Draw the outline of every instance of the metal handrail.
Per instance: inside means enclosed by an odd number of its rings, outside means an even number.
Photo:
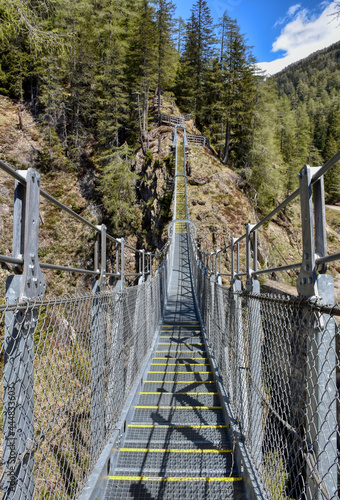
[[[279,212],[284,208],[300,194],[300,188],[298,188],[275,208],[268,214],[256,224],[255,224],[249,232],[253,233],[267,222]],[[329,160],[313,175],[312,180],[312,184],[314,184],[340,160],[340,151]],[[244,234],[238,238],[234,242],[234,244],[238,243],[244,239],[248,235]],[[226,250],[232,246],[232,243],[226,247]]]
[[[83,217],[81,216],[65,205],[43,190],[41,188],[40,192],[41,196],[49,201],[59,208],[63,210],[82,223],[86,225],[98,233],[102,233],[100,227],[96,226]],[[26,185],[26,179],[22,176],[15,170],[0,160],[0,169],[1,169],[24,185]],[[120,243],[119,239],[108,234],[105,236],[113,242]],[[136,252],[140,252],[143,250],[139,250],[125,243],[125,247],[130,249]]]
[[[65,205],[40,188],[40,195],[62,210],[70,215],[75,219],[92,229],[97,235],[102,234],[102,227],[93,224],[83,217]],[[44,269],[48,269],[56,271],[62,271],[74,273],[86,274],[94,276],[101,276],[101,270],[90,270],[40,262],[39,263],[40,268]],[[7,164],[0,160],[0,169],[15,179],[23,185],[27,184],[26,178]],[[105,238],[113,242],[136,253],[142,254],[146,254],[144,249],[137,249],[124,242],[124,245],[122,246],[122,239],[113,237],[112,235],[107,234],[105,229]],[[24,256],[13,257],[4,255],[0,255],[0,262],[2,262],[18,266],[24,266]],[[144,273],[124,274],[124,277],[148,275],[150,273],[144,269]],[[120,273],[105,273],[104,273],[107,277],[112,276],[118,277],[123,275]],[[166,244],[156,255],[160,255],[167,250]]]
[[[289,196],[274,209],[256,224],[251,228],[250,232],[253,233],[280,211],[284,208],[300,194],[300,187]],[[340,151],[329,160],[313,175],[312,180],[312,184],[314,184],[328,171],[340,160]],[[235,244],[246,238],[246,234],[245,234],[235,240]],[[231,243],[227,248],[226,249],[231,247]]]
[[[249,235],[256,235],[256,231],[271,219],[297,197],[301,194],[301,186],[289,196],[261,220],[255,224],[250,226],[249,231]],[[313,185],[327,172],[340,160],[340,151],[329,160],[323,166],[318,168],[312,177],[311,184]],[[263,274],[268,274],[272,272],[276,272],[287,271],[291,269],[301,268],[302,262],[260,270],[255,269],[250,272],[250,276],[255,276]],[[316,266],[320,266],[324,264],[338,260],[340,260],[340,253],[319,257],[316,256],[315,261]],[[241,236],[232,240],[230,244],[225,247],[224,252],[231,248],[235,248],[240,242],[247,239],[247,232]],[[236,273],[235,276],[238,277],[245,274]],[[300,172],[299,176],[301,176]]]

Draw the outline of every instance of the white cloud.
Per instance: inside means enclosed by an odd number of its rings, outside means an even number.
[[[288,11],[288,16],[292,17],[297,11],[298,10],[301,8],[301,4],[297,4],[292,6],[291,6]]]
[[[289,8],[285,16],[280,18],[275,22],[274,27],[275,28],[276,27],[284,24],[287,23],[288,19],[294,16],[295,13],[301,8],[301,4],[295,4]]]
[[[274,74],[278,72],[288,65],[306,57],[312,53],[322,49],[340,40],[340,28],[339,24],[332,15],[336,12],[336,8],[337,0],[327,5],[323,4],[324,9],[318,18],[314,16],[306,9],[300,10],[299,4],[292,6],[288,12],[292,9],[294,19],[286,24],[280,34],[271,47],[273,52],[283,51],[285,55],[282,57],[271,62],[262,62],[257,65],[269,74]]]

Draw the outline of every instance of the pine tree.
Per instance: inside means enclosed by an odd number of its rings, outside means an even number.
[[[98,190],[102,198],[105,209],[108,213],[111,230],[116,234],[120,234],[125,235],[132,232],[136,228],[137,214],[135,204],[134,184],[137,176],[131,171],[132,154],[127,145],[123,145],[121,148],[117,149],[113,152],[109,150],[100,157],[101,169],[101,173]]]
[[[174,23],[172,18],[175,8],[174,4],[170,1],[164,0],[158,0],[155,2],[156,6],[156,12],[155,16],[157,48],[156,47],[157,61],[157,84],[158,106],[158,117],[159,125],[161,122],[161,93],[163,89],[171,88],[176,70],[177,55],[174,48],[174,44],[172,38],[172,30]]]
[[[254,59],[235,20],[233,20],[225,13],[221,21],[223,38],[222,36],[220,57],[223,86],[223,91],[221,95],[225,134],[222,161],[225,165],[229,159],[229,163],[235,166],[247,165],[249,161],[249,154],[251,147],[252,123],[256,91],[254,73]]]
[[[110,145],[117,147],[126,140],[123,132],[127,117],[128,105],[128,100],[125,77],[126,41],[126,18],[129,13],[129,9],[124,9],[118,0],[101,0],[100,17],[96,8],[93,12],[92,21],[95,26],[94,40],[96,45],[93,50],[96,62],[94,85],[97,112],[96,113],[96,124],[98,139],[104,148]]]
[[[257,77],[256,82],[256,96],[253,123],[253,130],[251,156],[251,167],[246,170],[246,174],[248,182],[248,190],[252,197],[254,206],[263,213],[265,213],[272,209],[280,198],[283,198],[285,193],[279,191],[283,183],[283,169],[284,163],[280,152],[279,133],[279,122],[278,99],[274,81],[270,79],[266,80],[261,77]]]
[[[177,84],[177,93],[179,97],[179,103],[184,105],[184,110],[193,113],[195,117],[197,125],[199,126],[204,124],[204,113],[205,85],[207,78],[207,72],[214,55],[214,46],[215,42],[213,21],[206,0],[199,0],[193,5],[191,16],[187,23],[186,29],[184,49]]]
[[[328,123],[329,123],[326,143],[323,152],[323,156],[326,162],[340,150],[340,119],[339,115],[340,111],[340,105],[338,104],[332,108],[329,114]],[[336,164],[325,176],[325,188],[327,195],[327,201],[330,203],[335,203],[340,201],[340,165]]]
[[[182,54],[183,44],[183,39],[186,27],[186,23],[182,17],[180,17],[176,20],[176,24],[175,33],[177,38],[176,41],[176,46],[178,54],[180,55]]]
[[[153,7],[149,5],[148,1],[144,0],[132,22],[128,38],[128,42],[126,72],[127,85],[130,96],[130,112],[129,121],[132,128],[134,137],[137,137],[137,130],[142,129],[142,141],[146,140],[146,147],[148,147],[148,126],[149,104],[149,97],[152,89],[155,90],[157,85],[156,30],[156,26],[154,18],[155,12]],[[138,100],[143,111],[136,109],[136,95],[139,95]],[[141,116],[141,124],[138,123],[137,117]]]

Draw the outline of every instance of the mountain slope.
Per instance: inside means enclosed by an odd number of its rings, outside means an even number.
[[[75,172],[57,148],[51,150],[43,139],[41,132],[27,111],[23,112],[23,130],[18,127],[17,105],[7,98],[0,98],[1,120],[0,125],[1,159],[15,167],[25,168],[32,166],[41,172],[43,189],[96,224],[109,220],[98,198],[94,197],[94,187],[101,174],[95,163],[90,161],[90,154],[83,171]],[[244,223],[257,221],[257,216],[247,197],[241,188],[243,181],[239,175],[221,164],[212,150],[191,144],[188,150],[188,160],[191,171],[188,182],[190,216],[197,226],[199,241],[203,250],[207,252],[225,248],[230,242],[230,238],[240,236],[245,232]],[[150,252],[164,245],[167,237],[167,227],[171,217],[174,168],[172,152],[172,138],[173,128],[165,125],[157,126],[156,112],[150,118],[149,147],[146,158],[139,149],[133,169],[137,175],[136,190],[136,206],[138,211],[139,229],[126,240],[133,246],[145,246]],[[93,264],[93,235],[67,217],[60,217],[60,211],[42,201],[41,210],[39,253],[41,261],[77,267],[91,268]],[[267,227],[259,232],[259,265],[268,267],[301,261],[301,234],[298,201],[285,214],[277,215]],[[0,253],[10,255],[12,244],[13,180],[0,171],[0,224],[1,228]],[[44,272],[52,294],[59,294],[89,289],[90,281],[65,273]],[[329,241],[329,253],[336,252],[340,245],[339,217],[337,210],[327,209]],[[267,277],[295,286],[296,276],[294,270],[287,273],[275,274]],[[165,101],[162,112],[180,115],[179,110],[171,103]],[[224,256],[221,263],[223,273],[230,273],[231,265],[229,258]],[[332,273],[340,284],[340,266],[336,262],[332,268]],[[0,272],[2,281],[12,271],[4,263]],[[188,133],[194,134],[199,132],[190,120],[186,124]],[[245,258],[244,245],[241,244],[241,265],[244,269]],[[228,283],[230,278],[226,276],[223,282]]]

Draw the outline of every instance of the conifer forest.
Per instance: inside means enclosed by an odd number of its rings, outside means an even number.
[[[222,164],[236,171],[244,180],[244,188],[258,212],[264,213],[299,186],[297,174],[304,164],[322,165],[340,149],[340,42],[289,67],[273,77],[266,77],[258,71],[251,47],[247,43],[247,34],[242,34],[237,22],[225,12],[218,25],[214,23],[206,1],[200,0],[193,4],[190,19],[174,19],[174,4],[166,0],[0,0],[0,94],[11,98],[28,108],[42,128],[49,147],[61,153],[52,158],[47,154],[41,158],[41,166],[47,171],[52,168],[77,170],[94,161],[99,167],[101,174],[97,192],[107,213],[112,215],[113,228],[123,226],[128,231],[133,231],[136,215],[133,201],[136,175],[131,167],[135,152],[142,146],[147,159],[147,140],[141,141],[141,120],[147,131],[155,117],[151,117],[150,101],[155,98],[160,106],[161,96],[166,96],[178,106],[181,112],[191,114],[198,129],[210,139],[211,146]],[[340,171],[338,166],[326,178],[327,203],[340,202]]]

